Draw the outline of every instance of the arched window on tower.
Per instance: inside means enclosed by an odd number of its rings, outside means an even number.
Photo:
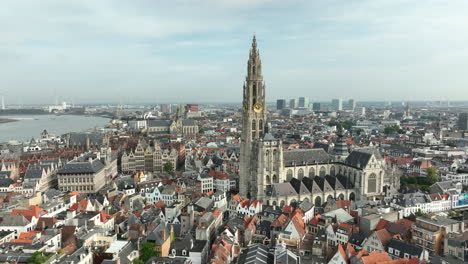
[[[252,74],[255,75],[256,73],[256,66],[254,66],[256,65],[252,66]]]

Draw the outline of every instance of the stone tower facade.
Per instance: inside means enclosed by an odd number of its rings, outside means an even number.
[[[267,117],[265,97],[265,87],[262,74],[262,66],[255,36],[254,36],[252,41],[247,68],[247,74],[243,89],[243,96],[242,129],[241,140],[240,173],[239,191],[241,196],[246,197],[250,196],[252,184],[251,178],[256,165],[256,160],[252,152],[253,150],[253,144],[255,140],[264,136],[265,122]]]

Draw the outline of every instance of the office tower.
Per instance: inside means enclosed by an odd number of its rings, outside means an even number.
[[[354,111],[355,107],[356,107],[356,103],[354,99],[349,99],[348,102],[348,110]]]
[[[301,108],[308,108],[309,106],[309,97],[299,97],[299,102],[298,107]]]
[[[468,113],[461,113],[459,114],[458,123],[458,128],[461,130],[468,130]]]
[[[170,104],[161,104],[160,106],[161,112],[166,113],[170,113],[168,114],[172,113],[172,105]]]
[[[338,111],[342,111],[343,109],[342,103],[342,99],[340,98],[338,99],[333,99],[331,104],[332,106],[332,110]]]
[[[296,99],[291,99],[290,102],[290,109],[296,109],[298,106],[298,100]]]
[[[285,108],[286,108],[286,100],[284,99],[278,99],[277,102],[276,106],[277,110],[281,110]]]
[[[321,104],[319,103],[313,103],[313,111],[320,111],[321,109]]]

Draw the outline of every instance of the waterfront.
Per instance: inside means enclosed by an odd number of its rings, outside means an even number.
[[[11,115],[9,116],[0,116],[3,119],[13,119],[18,121],[5,123],[0,123],[0,142],[3,142],[11,140],[28,141],[33,137],[37,139],[45,128],[50,134],[60,135],[69,132],[78,132],[97,127],[105,127],[103,126],[111,120],[107,118],[91,116],[67,115],[62,115],[58,116],[54,115]]]

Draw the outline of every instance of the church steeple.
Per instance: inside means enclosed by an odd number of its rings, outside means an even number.
[[[247,64],[247,75],[243,87],[243,101],[241,145],[241,152],[240,185],[240,192],[241,196],[246,197],[250,189],[249,184],[251,163],[253,158],[252,154],[253,144],[254,141],[263,137],[265,130],[265,126],[267,115],[266,111],[265,88],[262,73],[262,66],[256,39],[254,34],[252,41],[252,43]]]

